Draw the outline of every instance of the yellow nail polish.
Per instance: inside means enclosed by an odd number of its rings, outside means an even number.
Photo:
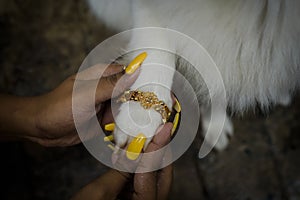
[[[128,66],[126,67],[125,72],[127,74],[133,74],[140,66],[143,62],[147,56],[147,54],[148,53],[144,52],[140,54],[132,60]]]
[[[113,135],[109,135],[109,136],[104,137],[104,141],[107,142],[115,140],[114,139]]]
[[[105,130],[108,131],[113,131],[115,127],[115,123],[109,123],[111,124],[106,124],[104,127]]]
[[[132,140],[127,149],[126,155],[128,159],[132,160],[136,160],[138,157],[143,148],[144,144],[146,140],[146,138],[144,134],[141,133],[139,134]]]
[[[177,126],[178,126],[179,118],[179,113],[176,113],[173,121],[173,127],[171,133],[171,137],[173,135],[176,130]]]
[[[115,149],[115,147],[113,145],[109,144],[106,146],[111,149],[113,152]]]
[[[181,106],[177,98],[175,98],[175,103],[174,108],[176,111],[177,112],[181,112]]]

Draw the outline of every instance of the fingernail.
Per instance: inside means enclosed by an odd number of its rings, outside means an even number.
[[[176,129],[178,125],[179,117],[179,113],[176,113],[173,121],[173,127],[171,133],[171,137],[173,135],[176,130]]]
[[[115,149],[115,147],[113,145],[109,144],[106,146],[111,149],[113,152]]]
[[[181,106],[177,98],[175,98],[175,105],[173,106],[176,111],[177,112],[181,112]]]
[[[125,72],[126,74],[130,74],[129,75],[134,73],[140,66],[143,62],[147,56],[147,54],[148,53],[144,52],[140,54],[132,60],[128,66],[126,67]]]
[[[106,124],[104,127],[105,130],[108,131],[113,131],[115,127],[115,123],[108,123],[110,124]]]
[[[104,137],[104,141],[107,142],[115,140],[114,139],[113,135],[109,135],[109,136]]]
[[[146,140],[146,138],[144,134],[141,133],[139,134],[132,140],[127,149],[126,155],[128,159],[132,160],[136,160],[138,157],[140,153],[143,148],[144,144]]]

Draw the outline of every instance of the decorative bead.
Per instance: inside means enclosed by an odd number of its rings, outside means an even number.
[[[169,109],[164,102],[158,99],[156,95],[152,92],[132,91],[126,91],[119,99],[118,101],[124,102],[132,100],[133,101],[139,101],[141,106],[145,109],[155,108],[153,109],[158,112],[162,115],[163,121],[165,124],[171,113]]]

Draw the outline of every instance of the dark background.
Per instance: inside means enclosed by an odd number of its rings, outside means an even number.
[[[175,164],[173,188],[170,199],[300,199],[300,108],[299,95],[289,107],[276,107],[267,115],[250,113],[243,116],[234,118],[235,134],[226,150],[222,152],[212,152],[204,159],[198,160],[197,155],[200,144],[200,136],[197,137],[194,143],[190,148]],[[86,55],[98,44],[114,32],[109,30],[91,14],[84,0],[67,1],[39,0],[0,0],[0,92],[21,95],[35,95],[42,94],[54,88],[68,76],[75,73]],[[81,187],[104,172],[106,168],[89,154],[82,145],[65,148],[45,148],[30,142],[1,142],[0,147],[1,164],[0,168],[1,188],[0,199],[67,199]]]

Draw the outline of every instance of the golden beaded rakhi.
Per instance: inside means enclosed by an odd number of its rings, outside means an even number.
[[[122,102],[133,101],[140,102],[140,105],[145,109],[150,109],[152,108],[159,113],[162,117],[163,124],[164,123],[166,123],[171,114],[171,112],[167,106],[164,102],[158,99],[157,95],[152,92],[146,92],[135,90],[136,91],[132,91],[128,90],[130,91],[125,91],[123,95],[118,99],[118,102]]]

